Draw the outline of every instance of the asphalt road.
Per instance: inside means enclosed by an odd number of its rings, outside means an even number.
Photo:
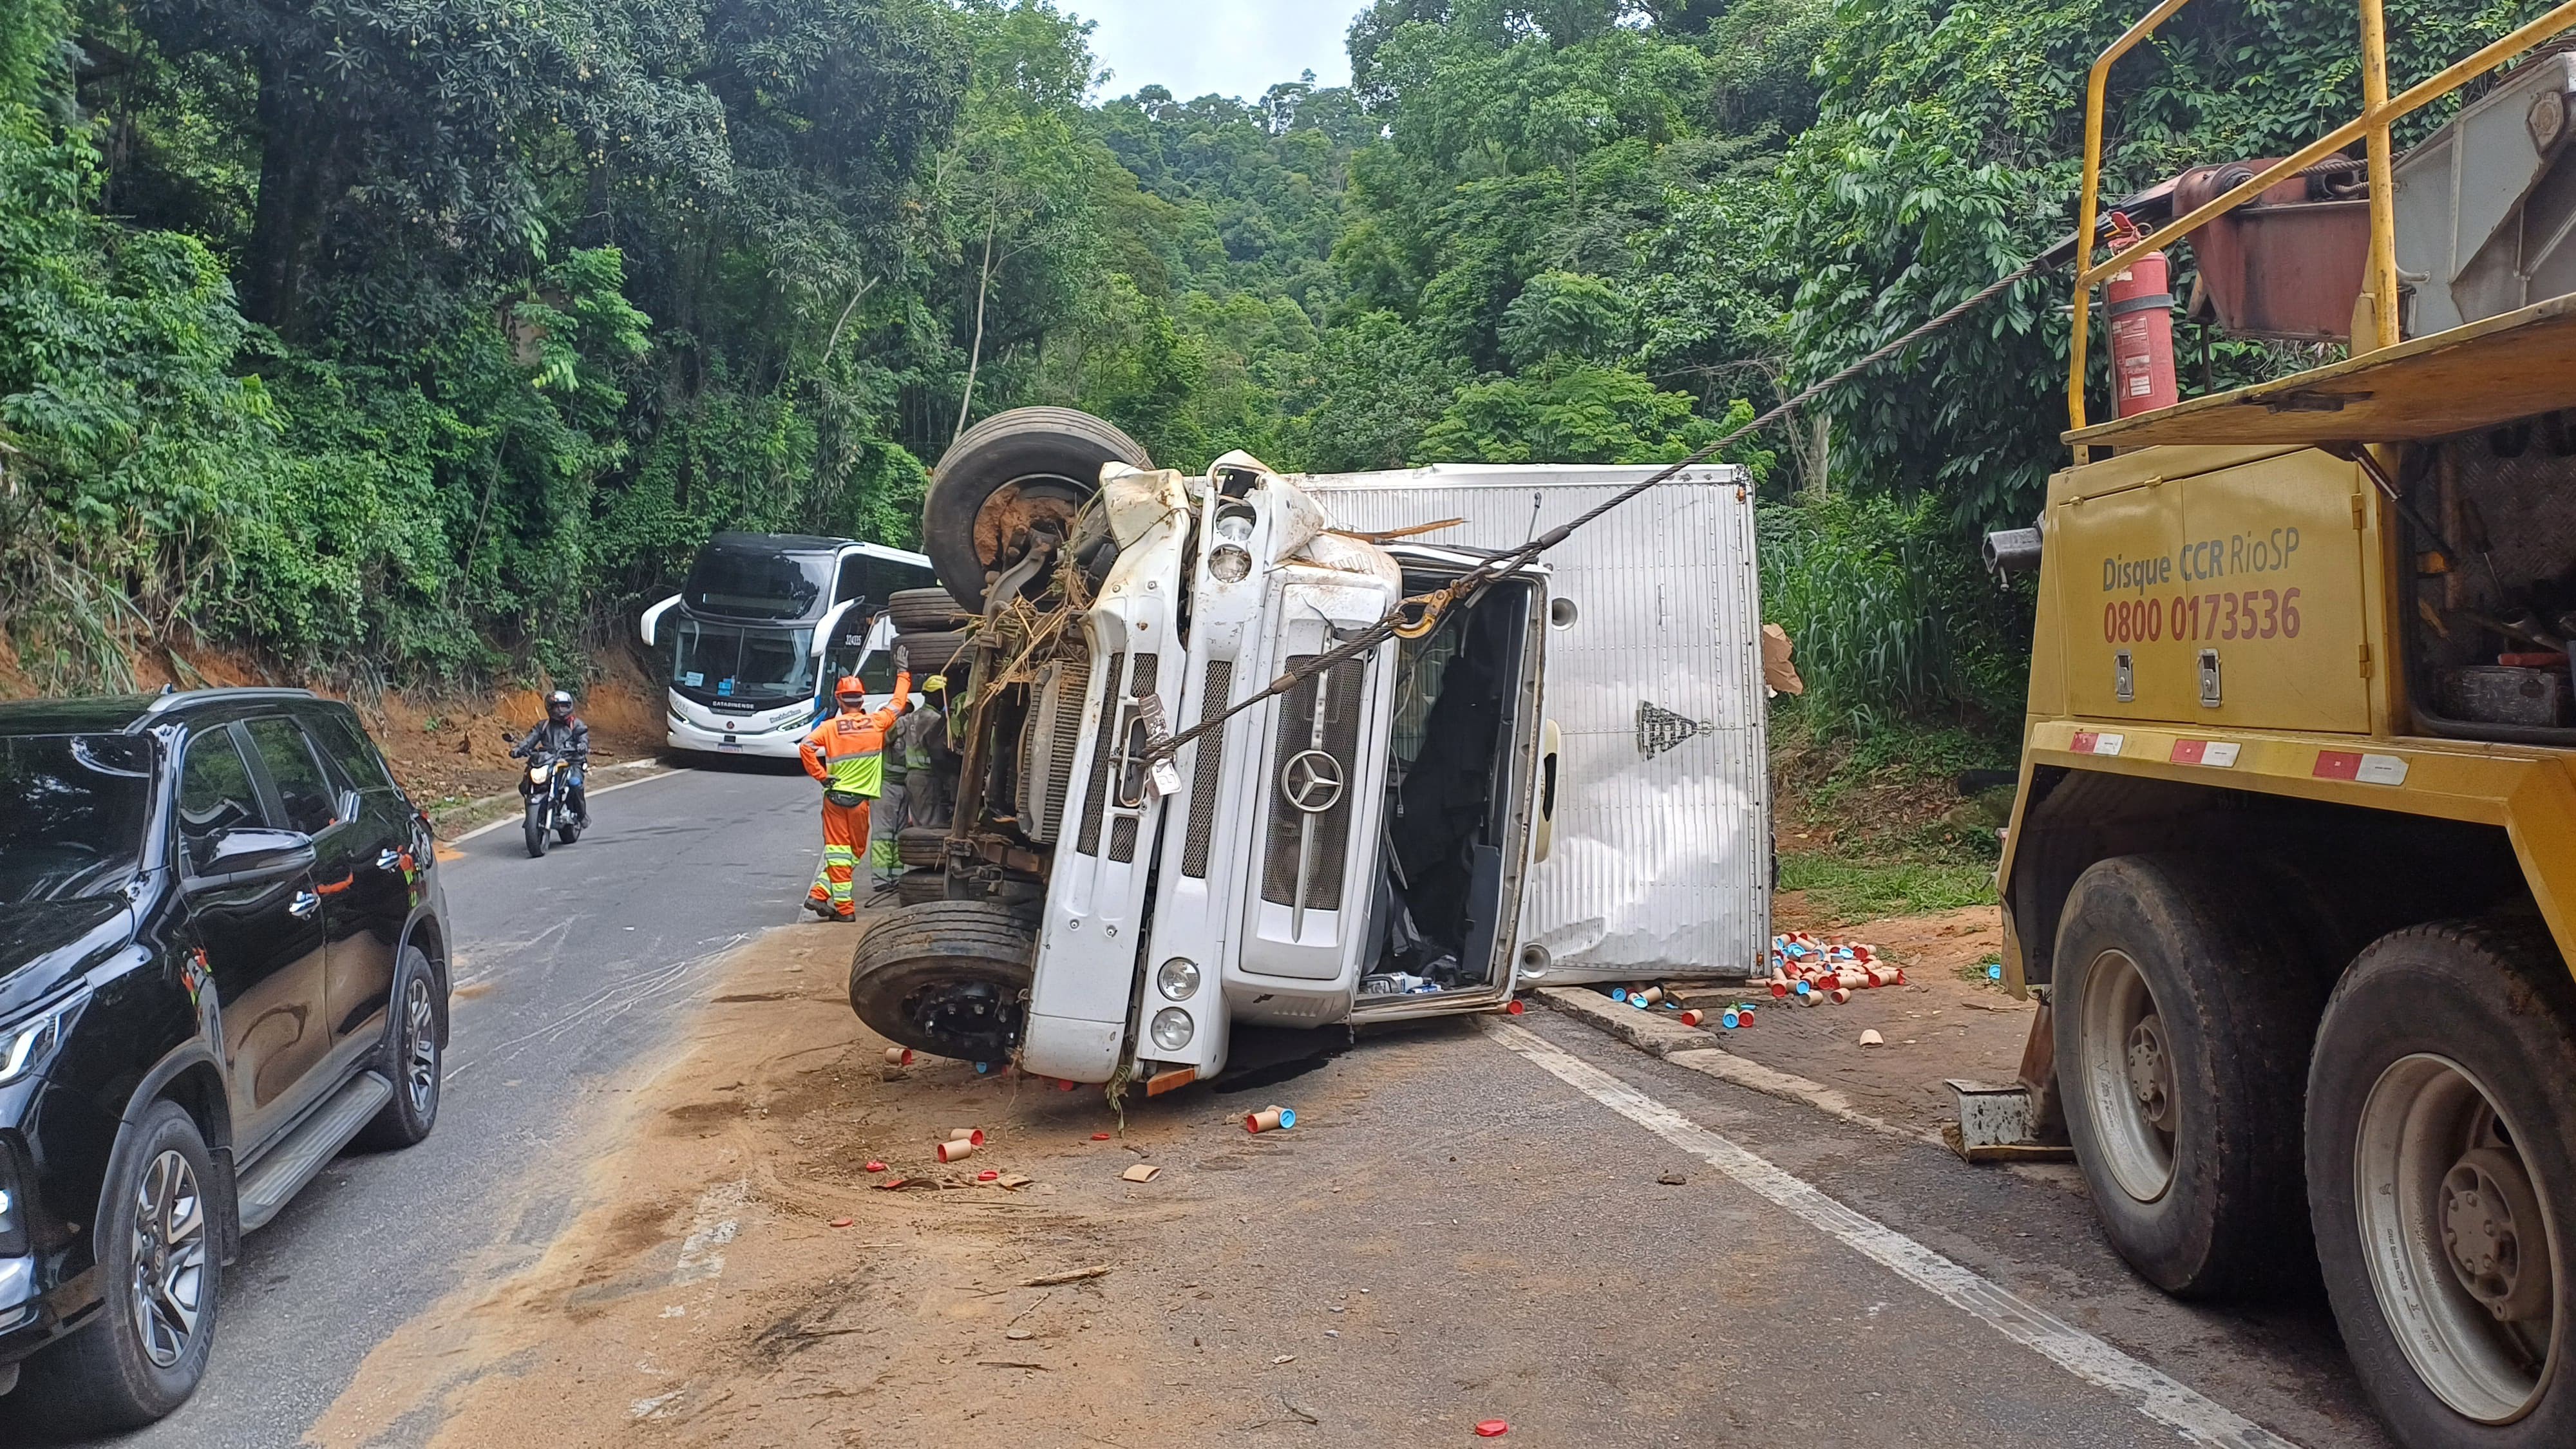
[[[1268,1091],[1323,1109],[1292,1143],[1244,1139],[1174,1176],[1214,1195],[1182,1218],[1135,1217],[1136,1266],[1182,1285],[1158,1334],[1095,1351],[1215,1369],[1197,1354],[1235,1349],[1255,1408],[1284,1391],[1328,1418],[1314,1443],[1454,1439],[1460,1414],[1508,1413],[1518,1442],[2151,1446],[2194,1441],[2141,1403],[2177,1385],[2202,1444],[2382,1449],[2318,1298],[2223,1309],[2174,1303],[2139,1284],[2101,1242],[2069,1169],[1970,1169],[1934,1147],[1900,1143],[1641,1054],[1568,1019],[1537,1011],[1517,1022],[1447,1022],[1368,1042]],[[195,1449],[276,1449],[297,1443],[375,1345],[472,1275],[493,1278],[532,1262],[581,1206],[581,1167],[610,1137],[621,1095],[677,1038],[730,946],[795,918],[814,850],[802,777],[689,771],[603,795],[585,841],[532,862],[509,829],[477,837],[446,867],[461,981],[440,1131],[410,1152],[344,1157],[247,1248],[224,1282],[220,1338],[206,1385],[179,1415],[122,1443]],[[1250,1421],[1198,1424],[1174,1443],[1279,1431]],[[422,1410],[378,1442],[423,1445],[439,1424]]]
[[[343,1155],[267,1228],[249,1238],[222,1285],[218,1339],[206,1381],[179,1414],[117,1442],[156,1449],[273,1449],[296,1443],[383,1336],[455,1287],[464,1271],[506,1271],[515,1256],[538,1252],[575,1210],[582,1142],[625,1074],[669,1046],[722,955],[760,929],[795,918],[820,844],[810,825],[813,787],[800,773],[756,773],[751,768],[658,775],[594,797],[594,829],[578,843],[530,860],[514,827],[467,840],[443,871],[458,960],[444,1101],[433,1137],[403,1153]]]

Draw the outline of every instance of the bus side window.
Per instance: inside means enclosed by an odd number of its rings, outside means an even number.
[[[871,578],[870,560],[864,555],[852,554],[841,561],[834,591],[833,603],[838,603],[856,599],[866,599],[871,606],[883,606],[882,594],[870,588]]]

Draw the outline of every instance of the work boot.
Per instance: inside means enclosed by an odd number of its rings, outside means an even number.
[[[833,912],[829,918],[841,923],[855,923],[856,913],[854,907],[842,907]]]
[[[804,903],[805,909],[826,920],[834,919],[836,912],[827,897],[810,896]]]

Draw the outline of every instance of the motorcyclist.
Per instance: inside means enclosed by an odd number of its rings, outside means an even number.
[[[590,823],[586,805],[585,776],[590,747],[588,726],[574,711],[573,695],[558,689],[546,696],[546,718],[535,725],[511,752],[512,758],[523,759],[542,753],[555,758],[568,772],[567,803],[579,828],[587,829]]]
[[[884,789],[884,751],[887,734],[910,700],[910,677],[906,652],[899,645],[896,651],[898,674],[890,703],[876,711],[866,709],[866,686],[857,676],[841,678],[834,689],[839,713],[819,725],[799,747],[806,772],[824,786],[823,818],[824,856],[809,893],[807,908],[829,920],[849,921],[855,919],[854,878],[859,852],[869,840],[871,805]]]

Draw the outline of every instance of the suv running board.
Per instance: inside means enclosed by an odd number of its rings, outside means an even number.
[[[370,1069],[352,1078],[249,1172],[237,1185],[239,1229],[246,1234],[270,1222],[393,1097],[394,1087],[385,1077]]]

